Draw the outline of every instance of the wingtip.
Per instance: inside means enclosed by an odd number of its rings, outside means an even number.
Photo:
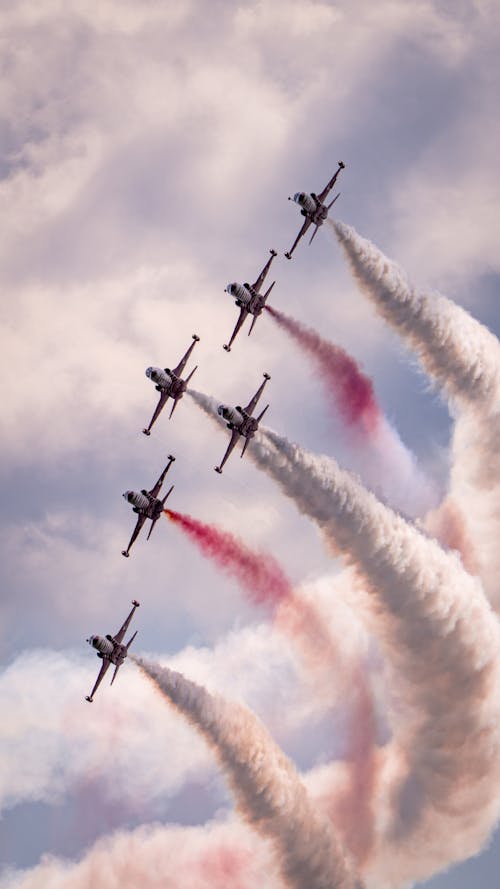
[[[149,437],[151,433],[149,429],[144,428],[142,431],[144,435],[148,436]]]
[[[127,558],[129,558],[129,553],[126,551],[121,551],[122,556],[123,556]]]
[[[218,474],[222,474],[222,469],[220,467],[216,467],[214,468],[215,470]]]
[[[223,348],[226,352],[230,352],[231,350],[229,346],[230,345],[225,344],[224,343]]]
[[[284,254],[287,259],[290,260],[291,260],[292,257],[291,254],[292,253],[286,252]]]
[[[133,606],[136,607],[140,607],[140,602],[138,600],[134,599],[132,601]]]
[[[93,702],[93,698],[91,696],[87,696],[86,695],[85,700],[91,703]]]

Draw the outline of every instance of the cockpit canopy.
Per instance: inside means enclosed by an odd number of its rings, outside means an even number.
[[[134,501],[134,492],[132,491],[125,491],[122,496],[128,501],[126,502],[133,503]]]
[[[226,287],[226,291],[231,295],[235,295],[238,290],[238,283],[236,282],[231,282],[233,283],[229,283]]]
[[[231,412],[231,408],[223,404],[221,404],[220,406],[219,404],[217,411],[218,415],[223,417],[226,421],[229,417]]]
[[[293,200],[300,205],[303,205],[305,202],[306,197],[307,197],[305,193],[301,192],[303,193],[295,193]]]

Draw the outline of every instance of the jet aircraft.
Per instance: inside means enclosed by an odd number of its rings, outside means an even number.
[[[149,492],[144,489],[139,492],[131,491],[127,491],[122,495],[129,503],[133,504],[133,511],[138,514],[137,522],[126,550],[122,550],[122,555],[128,558],[130,554],[130,549],[140,532],[146,520],[150,519],[152,523],[147,538],[148,540],[156,523],[162,514],[165,502],[173,489],[173,484],[163,499],[159,499],[158,495],[166,475],[175,457],[169,455],[169,461],[155,485]]]
[[[149,437],[152,427],[162,410],[169,397],[173,398],[173,405],[170,414],[171,417],[179,400],[181,399],[187,387],[187,385],[197,368],[197,365],[184,381],[180,377],[195,345],[200,339],[195,333],[192,337],[193,342],[177,366],[172,371],[168,368],[163,369],[156,367],[148,367],[145,372],[147,377],[155,383],[155,388],[160,394],[160,398],[148,427],[143,429],[143,433]]]
[[[91,646],[97,650],[97,655],[103,662],[95,684],[89,696],[85,696],[88,702],[93,702],[93,697],[95,693],[110,665],[113,664],[115,668],[111,682],[112,686],[119,668],[123,663],[127,656],[129,647],[137,635],[137,631],[132,635],[128,643],[123,644],[122,641],[137,607],[141,604],[136,599],[132,600],[133,608],[120,629],[114,637],[109,634],[104,637],[99,635],[92,635],[87,641]]]
[[[240,284],[235,282],[228,284],[225,290],[229,295],[235,298],[235,303],[240,309],[240,314],[229,342],[222,347],[228,352],[231,350],[231,346],[248,314],[254,315],[248,334],[250,335],[257,320],[275,283],[274,281],[263,295],[259,292],[263,284],[273,260],[277,254],[275,250],[270,249],[271,257],[267,262],[255,282],[251,285],[248,283]]]
[[[312,223],[315,227],[309,243],[311,244],[319,228],[327,218],[329,210],[339,195],[338,193],[333,200],[328,204],[324,203],[326,197],[333,187],[340,172],[346,165],[340,160],[338,169],[320,194],[316,195],[315,193],[308,194],[303,192],[294,194],[293,199],[301,208],[301,215],[305,217],[304,222],[290,250],[285,253],[286,258],[291,259],[294,251],[301,238],[302,238]],[[288,200],[292,200],[289,196]]]
[[[270,378],[269,374],[263,373],[264,381],[246,407],[237,406],[233,408],[221,404],[218,408],[218,414],[223,417],[226,422],[228,428],[232,430],[230,442],[219,467],[215,467],[215,471],[220,474],[224,465],[241,435],[246,439],[240,456],[243,456],[250,440],[254,436],[260,422],[269,406],[268,404],[256,419],[252,414],[267,382]]]

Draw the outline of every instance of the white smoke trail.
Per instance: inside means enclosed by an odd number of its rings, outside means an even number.
[[[253,439],[251,453],[256,461],[321,529],[329,542],[355,567],[375,601],[377,633],[398,678],[405,710],[397,728],[399,745],[386,764],[386,785],[390,791],[385,816],[380,815],[384,837],[372,866],[384,881],[393,873],[395,886],[408,879],[423,879],[440,868],[477,852],[488,836],[500,813],[497,785],[500,772],[500,629],[477,580],[466,573],[454,553],[447,553],[380,502],[331,459],[313,456],[267,429]],[[382,801],[378,801],[379,814],[383,809]]]
[[[500,701],[499,626],[485,599],[479,582],[465,572],[454,553],[447,553],[382,504],[331,459],[311,455],[267,429],[253,439],[248,452],[305,514],[316,522],[332,547],[344,554],[363,579],[374,600],[376,630],[391,664],[404,706],[395,726],[396,740],[385,763],[381,786],[386,788],[386,798],[377,800],[381,835],[378,850],[369,864],[370,875],[397,887],[407,880],[422,879],[451,863],[477,853],[498,818],[500,803],[496,790],[500,767]],[[198,395],[196,399],[208,414],[216,409],[214,400]]]
[[[279,858],[280,868],[287,885],[299,889],[349,889],[362,886],[351,874],[341,849],[327,821],[316,812],[294,767],[271,738],[265,728],[253,714],[241,705],[228,702],[187,679],[183,675],[138,657],[133,657],[137,664],[158,688],[210,743],[228,777],[240,811],[244,818],[264,836],[272,841]]]
[[[500,606],[500,549],[497,544],[500,526],[500,342],[490,331],[464,310],[445,297],[437,294],[430,295],[417,292],[397,265],[387,258],[369,241],[361,237],[349,226],[337,222],[331,223],[338,239],[346,254],[355,278],[383,317],[408,343],[417,354],[426,372],[438,383],[449,400],[457,419],[453,437],[450,488],[452,499],[466,518],[466,527],[476,549],[477,564],[487,594],[496,606]]]
[[[500,343],[492,333],[461,308],[440,294],[424,294],[417,291],[408,281],[403,271],[376,248],[374,244],[358,235],[352,227],[339,222],[331,222],[334,231],[348,259],[355,278],[386,321],[405,337],[417,354],[427,373],[440,384],[449,398],[475,406],[478,401],[486,402],[498,398],[500,377]]]

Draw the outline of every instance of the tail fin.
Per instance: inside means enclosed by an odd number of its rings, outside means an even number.
[[[176,407],[179,399],[174,397],[173,404],[169,417],[169,419],[171,418]]]
[[[127,652],[137,634],[137,631],[135,631],[126,645]]]
[[[264,305],[273,287],[276,282],[274,281],[273,281],[266,292],[263,296],[263,303]]]
[[[159,519],[156,519],[152,521],[150,529],[146,539],[149,540],[150,537],[153,529],[158,520]]]
[[[269,403],[263,410],[260,414],[256,419],[257,423],[259,424],[262,418],[266,412],[269,406]]]
[[[240,457],[241,458],[243,457],[250,440],[248,437],[245,440],[245,442],[243,448],[241,452]]]
[[[174,488],[174,485],[172,485],[165,496],[161,501],[162,505],[163,506]]]
[[[335,202],[340,195],[340,191],[327,206],[328,211]]]
[[[197,369],[198,366],[195,366],[194,368],[188,376],[185,381],[186,386]]]
[[[248,337],[251,334],[258,317],[257,315],[254,315],[253,318],[251,325],[248,332]]]

